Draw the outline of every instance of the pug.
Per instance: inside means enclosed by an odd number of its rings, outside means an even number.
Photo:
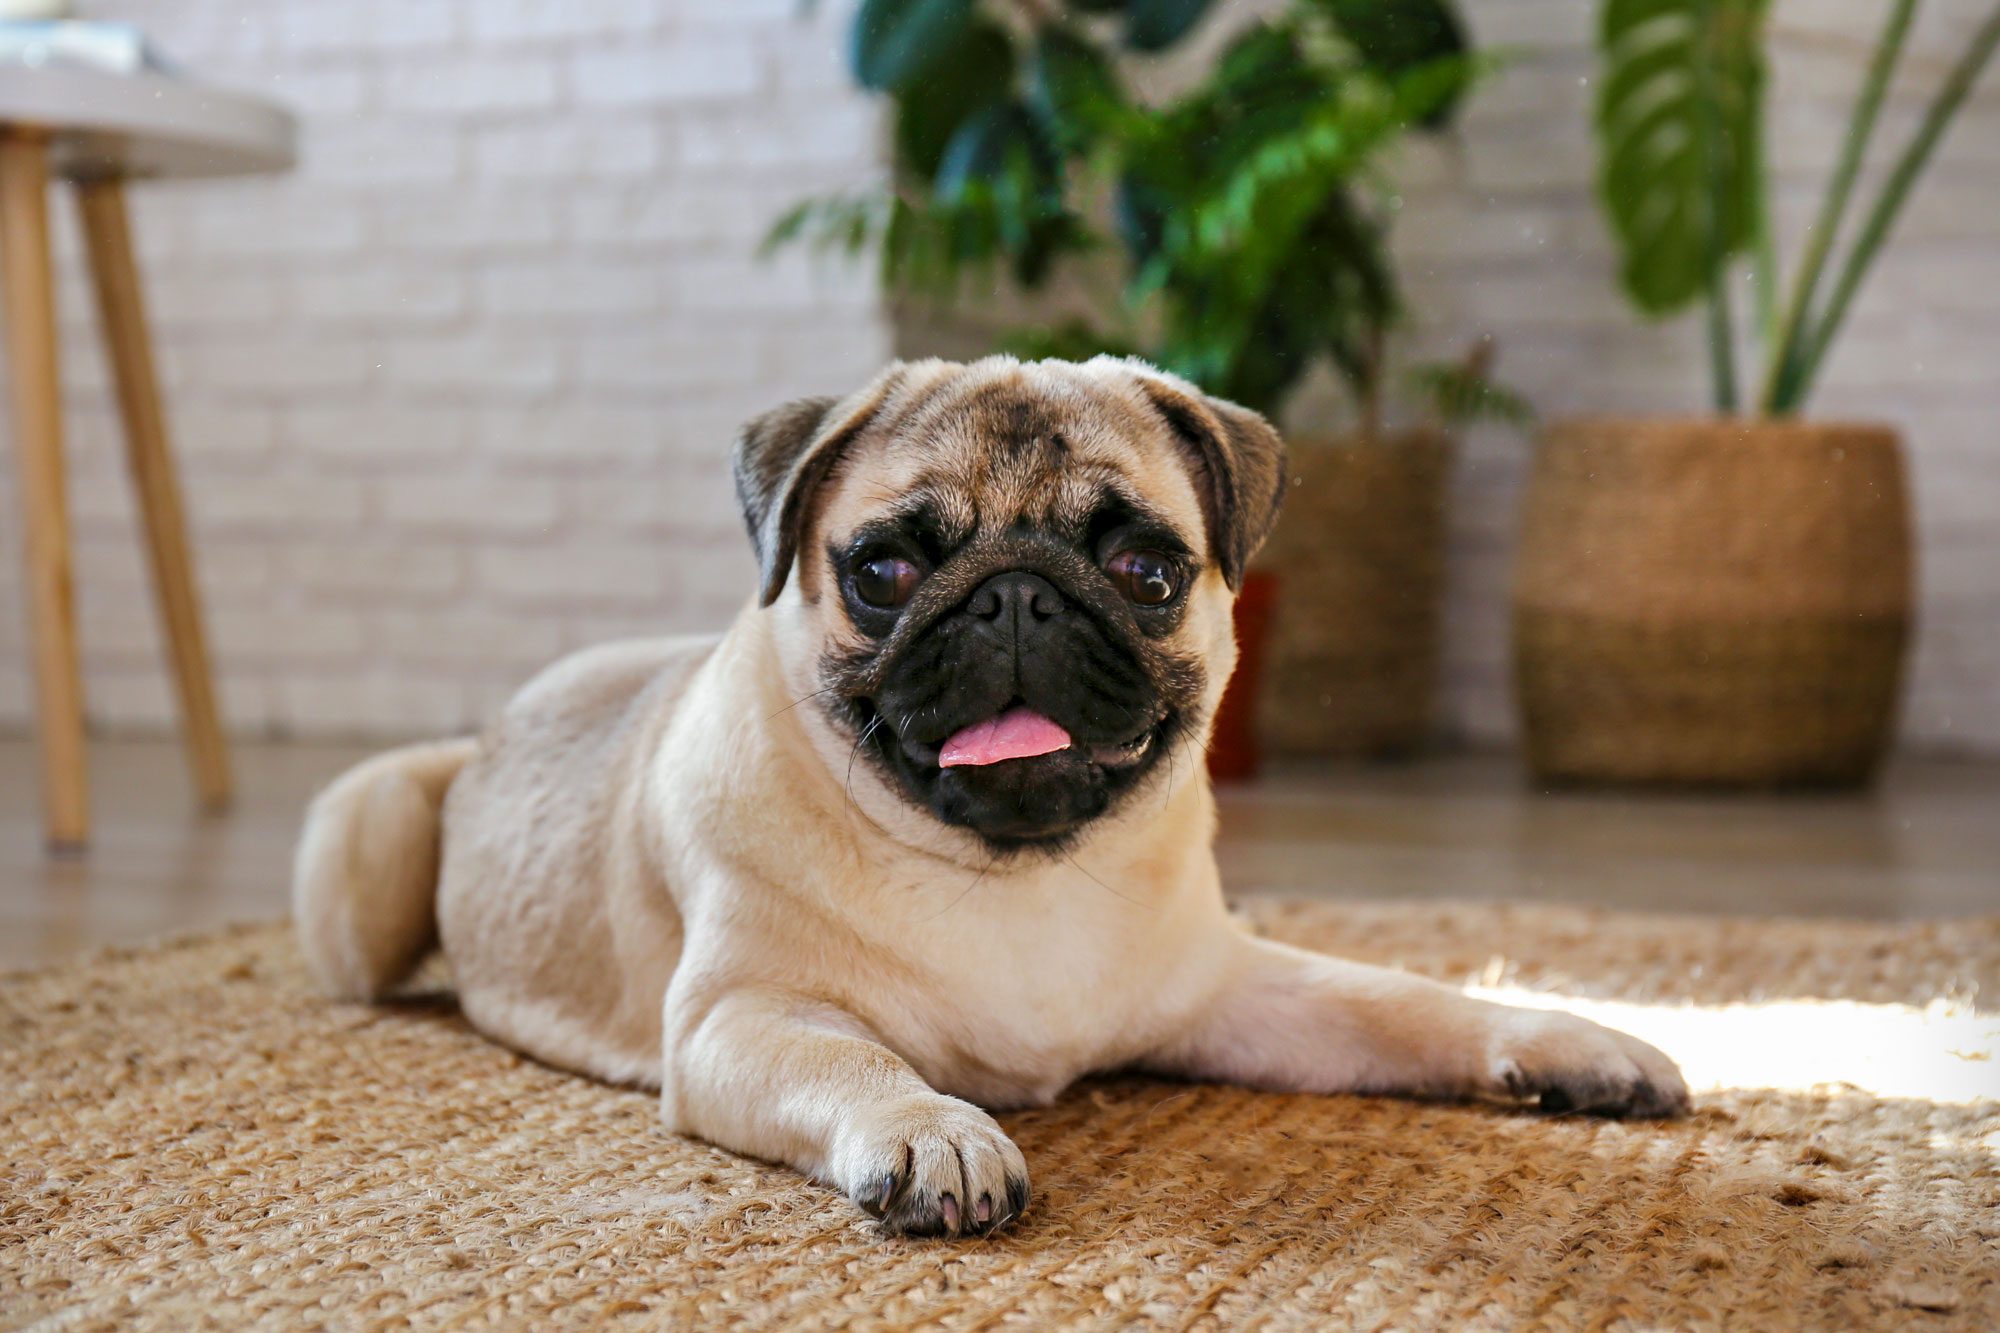
[[[1230,606],[1285,491],[1284,447],[1265,419],[1136,360],[1018,362],[896,364],[849,398],[796,401],[749,422],[734,445],[735,484],[760,571],[757,592],[722,636],[619,642],[563,659],[523,688],[485,735],[386,752],[338,778],[310,807],[296,859],[295,918],[310,967],[335,996],[382,998],[440,943],[468,1021],[496,1040],[564,1070],[655,1088],[670,1129],[808,1173],[900,1233],[980,1235],[1010,1223],[1029,1205],[1029,1166],[989,1111],[1047,1103],[1080,1076],[1118,1069],[1290,1091],[1494,1099],[1604,1115],[1672,1116],[1689,1100],[1675,1064],[1648,1044],[1573,1016],[1490,1004],[1437,983],[1256,938],[1226,911],[1211,845],[1217,813],[1202,761],[1211,720],[1236,658]]]

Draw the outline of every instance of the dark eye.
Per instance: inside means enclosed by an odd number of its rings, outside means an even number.
[[[850,576],[855,594],[863,601],[878,608],[896,608],[906,603],[913,594],[922,575],[914,562],[896,556],[884,555],[871,558],[855,566]]]
[[[1169,559],[1158,552],[1140,550],[1123,552],[1112,557],[1106,566],[1107,572],[1128,600],[1140,606],[1159,606],[1171,600],[1177,591],[1176,568]]]

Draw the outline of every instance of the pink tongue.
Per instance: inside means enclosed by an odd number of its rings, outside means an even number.
[[[1024,706],[1011,709],[990,720],[960,730],[943,743],[939,761],[941,767],[982,766],[1006,760],[1039,756],[1068,748],[1072,743],[1070,735],[1059,724]]]

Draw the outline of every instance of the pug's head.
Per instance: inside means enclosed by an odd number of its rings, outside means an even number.
[[[966,365],[933,361],[894,366],[853,397],[797,401],[748,423],[735,446],[736,484],[761,567],[762,603],[786,617],[777,641],[790,679],[893,791],[940,822],[971,831],[995,851],[1062,845],[1146,783],[1180,742],[1204,736],[1235,657],[1229,610],[1248,561],[1274,522],[1283,484],[1283,444],[1266,420],[1134,359],[1028,363],[997,357]]]

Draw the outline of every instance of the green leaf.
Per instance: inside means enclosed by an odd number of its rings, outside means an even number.
[[[1621,278],[1628,295],[1647,314],[1661,315],[1682,309],[1704,293],[1730,259],[1743,251],[1753,237],[1758,204],[1758,153],[1764,73],[1762,38],[1768,0],[1605,0],[1600,41],[1604,66],[1595,116],[1600,143],[1598,190],[1621,251]]]
[[[1127,0],[1125,7],[1125,39],[1128,46],[1140,51],[1157,52],[1172,46],[1191,31],[1203,19],[1212,0]]]
[[[1410,368],[1406,375],[1406,391],[1426,404],[1440,422],[1449,427],[1488,421],[1522,431],[1532,428],[1536,417],[1533,407],[1519,392],[1456,362],[1428,362]]]
[[[856,81],[865,88],[877,91],[898,91],[925,72],[961,40],[975,13],[975,0],[862,0],[851,29],[850,62]]]
[[[953,236],[952,254],[955,259],[984,261],[1005,258],[1017,283],[1029,288],[1041,284],[1058,254],[1089,248],[1096,238],[1065,203],[1061,159],[1023,103],[1009,102],[986,109],[961,128],[946,149],[932,193],[933,207],[950,218]]]
[[[1271,24],[1254,24],[1235,37],[1224,48],[1207,88],[1213,96],[1228,99],[1257,97],[1278,89],[1305,89],[1298,83],[1306,68],[1299,54],[1296,34],[1290,27]]]
[[[1468,48],[1463,27],[1453,7],[1445,0],[1314,0],[1352,44],[1365,63],[1383,73],[1393,74],[1446,56],[1460,54]]]
[[[969,24],[958,42],[930,68],[904,86],[895,99],[895,140],[899,164],[916,178],[927,182],[937,174],[947,145],[960,128],[981,112],[1004,101],[1012,91],[1015,75],[1015,45],[1003,30],[982,20]]]
[[[1042,30],[1030,59],[1028,103],[1056,144],[1069,152],[1083,152],[1118,125],[1131,110],[1113,68],[1100,49],[1060,27],[1052,25]]]
[[[1118,181],[1113,202],[1114,223],[1121,241],[1132,256],[1136,266],[1143,268],[1159,252],[1172,203],[1166,192],[1144,176],[1128,172]]]
[[[1390,77],[1467,52],[1467,42],[1461,20],[1448,0],[1315,0],[1354,47],[1366,66]],[[1460,89],[1423,117],[1422,124],[1431,129],[1447,124],[1457,105]]]
[[[965,201],[976,186],[997,190],[1014,188],[1025,180],[1038,189],[1053,185],[1058,166],[1023,105],[1011,101],[987,108],[961,127],[947,147],[936,178],[934,195],[947,206]]]
[[[871,190],[854,194],[811,197],[790,209],[772,225],[759,249],[760,258],[767,258],[780,249],[798,244],[817,254],[836,253],[852,262],[873,245],[880,253],[880,271],[885,284],[894,285],[896,267],[905,248],[898,231],[899,200],[885,193]]]
[[[1159,303],[1164,362],[1214,391],[1267,410],[1278,407],[1313,360],[1328,358],[1364,400],[1380,393],[1383,334],[1401,309],[1382,212],[1361,183],[1410,126],[1462,89],[1481,66],[1470,55],[1449,56],[1414,66],[1393,78],[1358,63],[1344,49],[1329,60],[1306,50],[1299,28],[1270,24],[1251,29],[1226,50],[1210,83],[1155,117],[1148,133],[1135,137],[1116,201],[1120,228],[1137,266],[1132,299]]]
[[[1106,334],[1084,319],[1072,318],[1055,324],[1034,326],[1009,332],[1000,339],[1000,350],[1024,360],[1054,359],[1084,361],[1100,354],[1125,357],[1144,356],[1144,351],[1126,334]]]

